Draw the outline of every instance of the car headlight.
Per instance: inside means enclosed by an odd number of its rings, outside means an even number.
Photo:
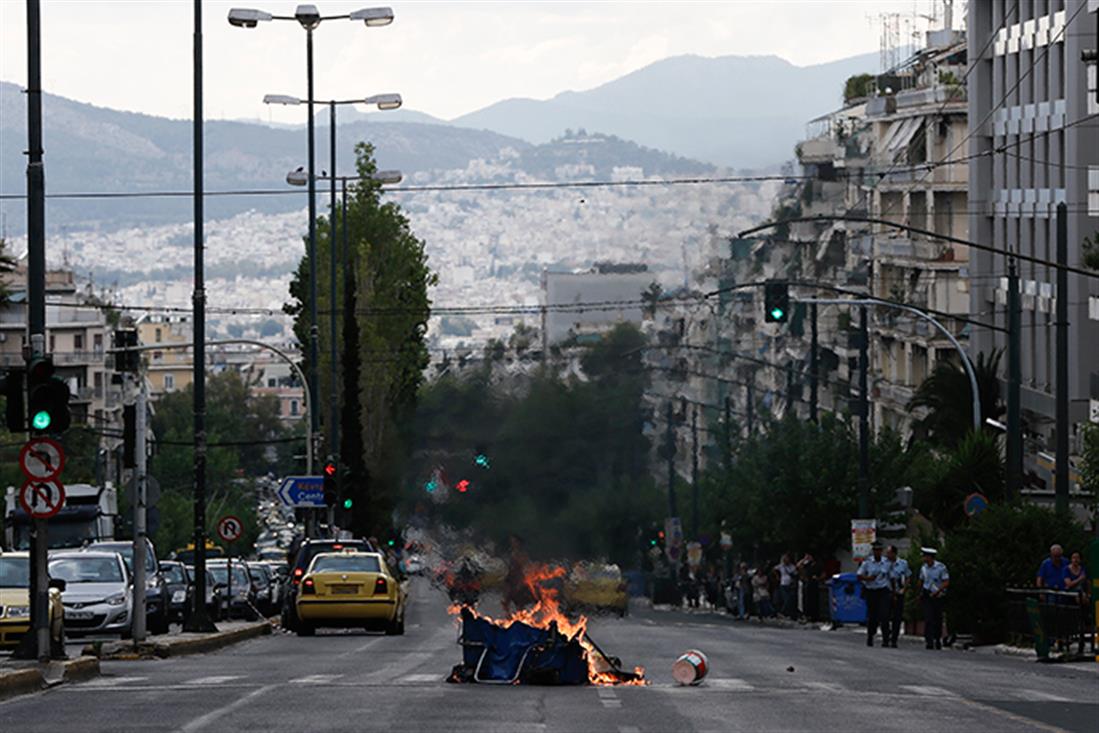
[[[186,595],[186,590],[177,590],[172,593],[172,603],[181,603],[185,601]]]
[[[108,605],[117,606],[125,604],[126,598],[124,593],[117,593],[106,598],[105,601]]]
[[[26,617],[30,616],[30,606],[7,606],[5,614],[6,618]]]

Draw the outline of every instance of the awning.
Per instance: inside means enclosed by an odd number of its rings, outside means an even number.
[[[892,139],[889,143],[887,150],[895,160],[901,157],[906,157],[906,152],[915,135],[923,126],[923,117],[913,117],[904,120],[896,135]]]

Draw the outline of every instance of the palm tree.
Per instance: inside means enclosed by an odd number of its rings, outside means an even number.
[[[927,409],[927,415],[915,422],[913,439],[925,439],[942,446],[957,446],[972,429],[972,405],[971,386],[967,375],[961,367],[951,362],[940,361],[931,374],[919,386],[906,408],[910,413],[919,408]],[[978,355],[974,368],[981,405],[981,425],[985,425],[988,418],[996,419],[1005,411],[1000,399],[1000,383],[997,375],[1002,351],[994,351],[990,357],[983,353]]]
[[[0,237],[0,274],[6,274],[12,272],[16,266],[16,260],[6,252],[6,240]],[[3,279],[0,279],[0,306],[7,303],[9,295],[7,284]]]

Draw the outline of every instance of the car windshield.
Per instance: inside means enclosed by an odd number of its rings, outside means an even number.
[[[311,573],[328,572],[380,572],[381,568],[379,559],[375,556],[337,555],[322,555],[317,557],[312,566]]]
[[[181,565],[165,565],[161,567],[166,582],[172,584],[183,584],[187,582]]]
[[[227,565],[209,565],[209,572],[213,577],[217,584],[228,585]],[[249,579],[243,566],[234,564],[233,569],[232,584],[242,586],[249,583]]]
[[[108,557],[85,557],[75,556],[52,560],[49,564],[49,572],[51,577],[65,580],[68,583],[97,583],[124,582],[123,572],[116,559]]]
[[[320,554],[338,552],[345,549],[353,551],[366,551],[370,549],[365,541],[349,541],[347,542],[326,542],[312,543],[305,546],[300,553],[299,561],[297,565],[303,569],[308,567],[313,558]]]
[[[122,556],[128,570],[132,575],[133,569],[132,565],[133,555],[133,544],[128,543],[112,543],[94,544],[95,548],[114,552],[118,552]],[[146,571],[149,573],[155,573],[157,569],[156,559],[151,549],[147,547],[145,558]]]
[[[270,581],[266,569],[258,565],[250,565],[250,572],[255,583],[258,587],[263,588],[268,586]]]
[[[0,557],[0,588],[29,588],[29,559],[24,557],[14,557],[8,558]]]

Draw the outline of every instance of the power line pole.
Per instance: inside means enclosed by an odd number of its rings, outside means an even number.
[[[792,361],[788,361],[785,368],[786,374],[786,413],[793,416],[796,416],[794,400],[794,367]]]
[[[818,372],[819,366],[818,355],[819,347],[818,324],[818,312],[816,303],[810,303],[811,336],[810,367],[810,420],[815,423],[818,421],[818,401],[819,379]]]
[[[669,517],[678,517],[675,490],[675,441],[673,433],[673,406],[669,400],[666,407],[666,441],[665,446],[666,452],[668,479],[668,495]]]
[[[746,413],[747,431],[748,437],[751,437],[754,431],[754,393],[753,389],[754,373],[749,378],[746,384],[746,398],[747,402],[746,407]]]
[[[1015,259],[1011,256],[1008,263],[1008,367],[1006,461],[1007,492],[1009,497],[1014,498],[1019,496],[1022,486],[1023,448],[1021,417],[1021,312],[1018,269]]]
[[[1064,266],[1067,265],[1067,205],[1063,202],[1057,205],[1056,218],[1056,255],[1058,266],[1056,280],[1056,365],[1055,388],[1056,447],[1055,456],[1055,508],[1058,513],[1067,513],[1069,506],[1070,472],[1069,457],[1069,382],[1068,353],[1069,349],[1068,318],[1068,273]]]
[[[330,331],[330,362],[329,427],[327,431],[329,450],[339,466],[339,391],[337,387],[339,379],[339,369],[337,344],[338,334],[337,330],[339,290],[337,286],[336,205],[336,103],[334,99],[329,103],[330,143],[330,169],[329,266],[330,315],[329,319]]]
[[[723,413],[724,435],[723,466],[725,473],[728,474],[731,470],[732,431],[731,430],[731,397],[726,395],[724,399]]]
[[[146,481],[147,463],[146,435],[147,403],[144,377],[140,373],[136,375],[138,381],[135,404],[135,467],[133,479],[133,566],[132,637],[136,645],[146,639],[147,618],[146,597],[146,575],[145,568],[147,548],[146,544],[147,530],[147,485]]]
[[[691,428],[692,432],[692,539],[697,541],[699,536],[699,441],[698,420],[699,406],[695,405],[692,410]]]
[[[858,482],[858,506],[860,518],[866,518],[869,510],[869,415],[868,372],[869,345],[868,332],[868,320],[866,306],[860,306],[859,361],[859,424],[858,443],[859,459]]]

